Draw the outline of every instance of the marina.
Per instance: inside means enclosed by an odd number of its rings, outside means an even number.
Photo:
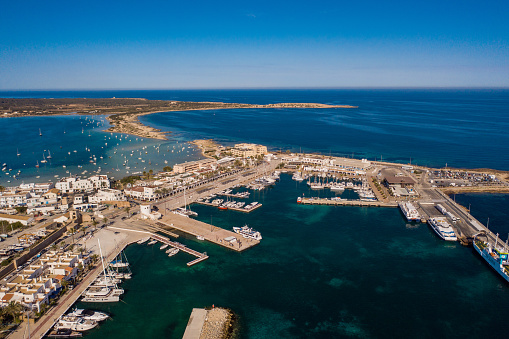
[[[318,166],[308,171],[302,171],[289,182],[292,173],[281,175],[281,180],[268,186],[249,180],[253,187],[250,198],[264,205],[260,213],[230,213],[206,204],[192,205],[198,215],[191,218],[170,214],[171,208],[185,207],[177,193],[165,201],[154,202],[164,217],[156,221],[143,221],[130,217],[124,221],[116,220],[114,225],[121,234],[128,229],[150,233],[139,233],[140,239],[160,232],[163,237],[181,234],[184,248],[192,247],[197,253],[210,255],[214,260],[195,267],[188,272],[181,270],[194,261],[203,261],[204,256],[193,255],[192,262],[179,253],[184,250],[159,241],[148,247],[149,238],[140,246],[126,248],[131,263],[138,271],[127,284],[133,290],[120,296],[124,302],[107,303],[114,311],[115,321],[109,321],[87,333],[92,338],[104,336],[113,329],[120,334],[125,326],[128,312],[135,313],[131,305],[141,302],[133,291],[142,291],[145,298],[172,305],[151,318],[150,325],[158,323],[158,337],[164,337],[168,319],[172,319],[172,335],[181,336],[189,317],[190,307],[221,303],[238,311],[247,324],[242,330],[244,334],[277,333],[284,337],[290,327],[295,336],[305,336],[314,333],[336,335],[346,328],[365,334],[383,333],[385,326],[369,320],[379,317],[388,325],[392,319],[379,313],[381,309],[405,321],[404,325],[392,330],[395,337],[406,337],[416,329],[429,336],[435,335],[451,337],[469,334],[473,336],[496,326],[497,314],[491,313],[487,323],[476,323],[479,330],[461,324],[465,321],[475,323],[476,317],[488,305],[501,309],[506,301],[504,272],[506,264],[504,256],[507,252],[495,229],[500,226],[495,221],[489,230],[467,210],[468,203],[461,206],[443,189],[433,187],[418,175],[414,176],[418,184],[410,189],[403,188],[392,191],[382,184],[383,177],[368,171],[366,185],[371,186],[378,202],[368,196],[353,200],[348,192],[362,192],[362,175],[338,180],[325,176],[308,186],[305,176],[316,171]],[[410,202],[423,222],[443,218],[463,245],[468,245],[480,240],[478,233],[484,231],[487,237],[474,248],[460,246],[456,241],[443,241],[431,226],[421,224],[401,207],[403,202]],[[446,306],[444,318],[455,328],[454,332],[428,318],[426,327],[400,310],[408,298],[416,299],[415,313],[424,319],[435,310],[434,306],[447,299],[452,306]],[[236,183],[230,180],[247,178],[240,174],[186,191],[187,203],[196,201]],[[253,226],[264,238],[254,250],[246,251],[240,255],[229,253],[222,248],[240,251],[248,247],[248,239],[235,232],[223,232],[244,225]],[[35,159],[43,169],[59,158],[58,146],[35,152]],[[264,272],[307,301],[299,303],[259,278]],[[169,291],[167,297],[151,293],[165,288],[168,281],[190,288],[183,291]],[[238,296],[238,286],[262,294],[256,298],[246,295]],[[345,306],[340,312],[322,300],[342,300]],[[289,310],[272,299],[279,299],[286,304],[295,302],[295,309]],[[243,202],[237,193],[225,193],[237,203]],[[372,162],[376,166],[402,167],[396,164]],[[362,298],[369,299],[374,309],[366,309]],[[351,208],[323,208],[319,205],[351,206]],[[379,190],[372,183],[373,177],[378,179],[383,189]],[[31,152],[21,148],[17,152],[20,158]],[[144,329],[134,326],[132,330],[142,337]],[[117,266],[118,255],[105,261]],[[171,259],[166,252],[172,249],[179,250]],[[295,203],[295,197],[302,197],[300,203],[307,206],[302,208]],[[368,209],[363,206],[394,207],[385,209]],[[417,268],[402,264],[417,260]],[[50,134],[49,129],[42,127],[43,138]],[[8,160],[5,165],[7,173],[14,162]],[[309,306],[316,310],[316,314],[305,313]],[[454,175],[467,183],[466,175]],[[438,172],[434,170],[432,180],[438,180]],[[94,130],[89,137],[85,129],[84,136],[93,140]],[[474,180],[489,180],[479,174]],[[144,306],[149,309],[154,306],[147,300]],[[185,309],[185,315],[179,314],[178,308]],[[494,265],[487,260],[496,257]],[[256,175],[267,176],[261,170]],[[278,159],[285,155],[276,152]],[[411,195],[397,197],[401,193]],[[499,249],[486,251],[488,247]],[[423,169],[415,166],[416,172]],[[142,279],[151,276],[157,279]]]

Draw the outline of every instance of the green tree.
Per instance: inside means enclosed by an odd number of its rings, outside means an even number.
[[[105,225],[108,221],[108,220],[105,216],[105,218],[103,218],[103,222]]]
[[[171,172],[173,170],[171,166],[165,166],[163,169],[163,171],[167,172]]]
[[[130,207],[128,207],[127,206],[126,211],[128,215],[129,218],[130,216]]]
[[[23,214],[25,214],[27,210],[27,207],[23,206],[18,206],[16,207],[15,208],[15,209],[18,213]]]
[[[0,192],[2,192],[6,191],[6,188],[4,186],[0,185]]]
[[[8,306],[5,307],[3,311],[15,322],[20,322],[20,317],[23,312],[24,308],[21,304],[13,302],[10,302]]]
[[[70,230],[72,237],[72,242],[74,245],[74,240],[75,228],[70,228],[69,232]]]

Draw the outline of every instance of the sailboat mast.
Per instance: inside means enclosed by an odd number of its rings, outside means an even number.
[[[100,239],[98,239],[98,243],[100,252],[101,260],[103,268],[103,272],[104,276],[106,276],[105,269],[105,267],[103,257],[102,250],[100,244]]]

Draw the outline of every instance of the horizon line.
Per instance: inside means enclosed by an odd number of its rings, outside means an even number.
[[[355,90],[359,89],[372,90],[384,89],[389,90],[393,89],[396,90],[416,90],[414,89],[427,90],[447,89],[466,90],[470,89],[473,90],[505,90],[509,89],[509,86],[372,86],[332,87],[302,87],[297,87],[216,87],[193,87],[171,88],[59,88],[39,89],[35,88],[23,89],[0,89],[0,92],[13,92],[32,91],[36,92],[45,91],[166,91],[197,90],[279,90]]]

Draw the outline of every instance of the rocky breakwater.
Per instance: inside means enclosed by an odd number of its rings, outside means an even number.
[[[200,339],[222,339],[231,338],[233,333],[235,318],[235,316],[231,310],[223,308],[213,307],[212,309],[208,310],[206,318],[200,335]]]

